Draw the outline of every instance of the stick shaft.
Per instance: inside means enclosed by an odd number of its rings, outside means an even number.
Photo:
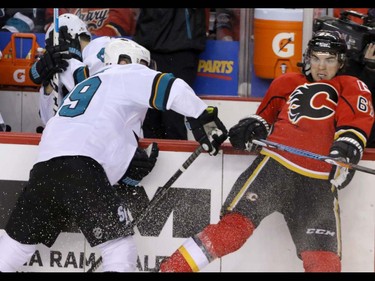
[[[145,219],[148,215],[155,207],[160,200],[167,194],[169,190],[172,185],[190,165],[196,160],[203,150],[202,146],[199,146],[189,157],[182,165],[173,175],[164,186],[159,189],[154,196],[148,205],[140,215],[137,219],[133,219],[126,227],[128,228],[132,228],[138,224]],[[102,263],[102,257],[100,257],[97,262],[94,262],[91,268],[86,272],[95,272],[99,267]]]
[[[253,140],[253,143],[261,146],[275,148],[280,150],[289,152],[297,155],[306,157],[326,162],[330,164],[347,168],[371,174],[375,174],[375,170],[370,168],[355,164],[343,162],[331,157],[317,154],[312,152],[285,145],[270,141],[261,139],[259,140]]]
[[[200,145],[189,157],[182,165],[174,174],[163,187],[162,186],[159,190],[154,196],[146,208],[137,219],[135,219],[130,223],[130,227],[133,227],[140,223],[140,222],[144,220],[144,219],[156,205],[167,193],[172,185],[180,176],[198,157],[201,153],[203,149]]]
[[[58,20],[59,14],[59,10],[58,8],[54,8],[53,10],[54,14],[54,20],[53,39],[53,45],[56,46],[59,44],[59,18]],[[54,113],[55,115],[58,109],[58,104],[59,84],[59,76],[57,72],[53,77],[53,84],[55,85],[56,89],[54,89],[53,93],[54,97],[53,98],[54,101],[53,108]]]

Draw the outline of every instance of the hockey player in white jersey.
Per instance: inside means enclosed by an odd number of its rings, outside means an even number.
[[[148,108],[160,110],[173,110],[186,116],[194,137],[210,155],[217,155],[220,147],[227,137],[227,130],[218,117],[217,108],[208,106],[198,97],[187,83],[171,74],[158,72],[149,68],[150,58],[149,51],[128,39],[115,39],[106,46],[104,57],[107,66],[77,85],[65,98],[56,115],[49,120],[42,135],[36,162],[31,171],[29,181],[20,196],[5,228],[5,232],[0,238],[0,271],[4,272],[15,271],[31,258],[39,242],[49,247],[54,243],[63,225],[70,219],[74,220],[91,246],[99,249],[103,259],[103,271],[127,272],[136,270],[137,251],[132,229],[125,227],[129,221],[124,204],[112,187],[126,171],[137,146],[137,140],[133,132],[134,128],[145,115]]]
[[[98,69],[104,66],[104,60],[103,56],[105,47],[114,37],[102,36],[89,41],[82,40],[81,46],[82,50],[82,60],[73,57],[66,61],[68,62],[66,69],[59,74],[60,84],[58,99],[58,105],[60,105],[63,99],[68,92],[72,90],[75,85],[88,77],[91,73],[95,73]],[[51,87],[52,80],[49,78],[44,88],[43,84],[40,90],[40,118],[45,125],[48,121],[55,113],[53,109],[54,100],[53,100],[56,87]]]
[[[59,46],[53,46],[53,35],[54,23],[50,26],[46,33],[45,40],[47,52],[33,66],[30,71],[30,77],[36,84],[42,84],[40,90],[40,108],[39,113],[42,121],[45,125],[50,118],[54,116],[55,112],[53,108],[55,103],[59,106],[67,93],[73,89],[75,85],[88,77],[91,73],[95,73],[104,66],[104,47],[115,37],[104,36],[93,39],[85,23],[77,16],[73,14],[67,13],[59,16]],[[119,182],[120,186],[124,184],[126,185],[135,186],[146,176],[151,172],[157,160],[159,150],[156,142],[152,144],[151,154],[147,155],[146,151],[140,147],[136,151],[129,169],[124,175]],[[52,77],[55,73],[59,73],[59,87],[53,83]],[[134,132],[139,138],[143,137],[142,129]],[[58,91],[57,98],[55,102],[55,92]]]
[[[54,97],[54,92],[58,91],[58,99],[57,103],[58,107],[67,93],[72,90],[75,85],[85,79],[91,74],[95,73],[104,66],[104,47],[112,40],[116,37],[103,36],[92,39],[91,35],[87,28],[86,24],[77,16],[73,14],[67,13],[59,16],[59,46],[53,46],[53,35],[54,23],[51,24],[46,33],[45,39],[46,49],[46,53],[41,57],[41,61],[35,62],[29,73],[30,78],[37,84],[41,84],[40,93],[40,115],[41,119],[44,124],[56,113],[53,111]],[[59,73],[60,87],[54,86],[52,77],[55,73]],[[152,60],[153,69],[155,62]],[[142,132],[138,137],[143,137]]]
[[[45,35],[45,47],[46,51],[39,61],[35,62],[30,70],[29,75],[32,81],[37,84],[42,84],[40,91],[40,115],[41,119],[44,124],[55,114],[53,107],[55,94],[54,92],[58,91],[58,95],[57,105],[60,105],[63,98],[77,83],[88,77],[90,68],[94,71],[103,66],[103,59],[96,58],[95,55],[110,41],[110,37],[101,37],[95,40],[98,44],[94,44],[97,48],[91,47],[91,53],[83,51],[92,41],[91,35],[87,28],[86,24],[77,16],[73,14],[67,13],[59,16],[59,44],[54,47],[53,38],[54,23],[51,24]],[[52,77],[55,73],[59,73],[59,85],[54,85]]]

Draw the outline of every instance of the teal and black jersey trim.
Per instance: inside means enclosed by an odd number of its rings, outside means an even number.
[[[76,85],[84,80],[89,77],[89,70],[87,66],[83,67],[80,67],[75,70],[73,74],[74,81],[75,85]]]
[[[150,106],[155,109],[162,111],[166,110],[166,107],[169,96],[170,90],[172,85],[175,80],[176,79],[172,73],[160,73],[155,76],[155,77],[153,82],[151,96],[149,102]]]

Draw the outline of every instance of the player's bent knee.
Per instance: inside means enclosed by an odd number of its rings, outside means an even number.
[[[135,241],[133,236],[124,237],[108,241],[97,246],[100,249],[103,261],[102,267],[104,272],[133,272],[136,270],[137,254],[137,250]]]
[[[242,246],[252,234],[255,228],[253,224],[249,219],[242,215],[238,213],[228,213],[222,217],[218,224],[214,224],[207,227],[200,233],[196,236],[200,239],[207,249],[207,250],[214,258],[218,257],[219,258],[225,255],[233,252],[237,250],[242,247]]]
[[[341,272],[341,262],[340,258],[337,254],[333,252],[321,251],[306,251],[301,253],[301,255],[305,272]]]

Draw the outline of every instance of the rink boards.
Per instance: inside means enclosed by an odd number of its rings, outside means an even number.
[[[167,198],[161,202],[144,223],[134,229],[139,252],[137,271],[142,272],[152,271],[163,258],[170,255],[186,238],[200,230],[208,223],[216,223],[219,219],[220,208],[233,183],[242,171],[254,160],[255,156],[236,152],[226,142],[221,153],[214,158],[203,152],[172,186]],[[341,210],[343,247],[342,270],[346,272],[374,272],[374,234],[375,225],[374,212],[375,198],[374,175],[357,172],[351,184],[339,192]],[[240,250],[215,261],[202,271],[209,272],[303,272],[301,261],[296,257],[295,248],[282,215],[278,213],[274,213],[263,221],[253,235]],[[0,234],[20,191],[28,179],[29,172],[36,158],[40,134],[24,134],[0,133]],[[31,259],[21,270],[32,272],[85,272],[100,256],[99,252],[89,246],[86,240],[74,224],[68,229],[61,233],[55,244],[50,248],[40,245]],[[130,214],[138,215],[153,196],[158,188],[164,185],[196,148],[198,144],[193,141],[173,141],[159,140],[160,154],[153,172],[142,181],[143,186],[136,190],[123,191],[131,207]],[[369,148],[360,164],[375,169],[374,152]],[[145,147],[151,140],[143,139],[142,143]]]

